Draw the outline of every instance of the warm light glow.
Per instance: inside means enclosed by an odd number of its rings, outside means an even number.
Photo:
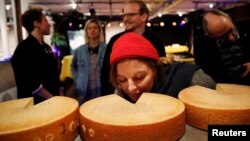
[[[111,23],[109,23],[108,22],[107,27],[111,27]]]
[[[183,13],[182,12],[178,12],[178,16],[181,17],[183,16]]]
[[[151,27],[151,23],[149,21],[147,24],[148,27]]]
[[[158,13],[158,17],[162,17],[162,13]]]
[[[178,24],[176,22],[172,22],[172,26],[176,26]]]
[[[160,22],[160,26],[164,27],[163,26],[166,24],[164,22]]]
[[[10,4],[6,4],[5,8],[7,9],[5,10],[10,10],[11,6]]]
[[[82,28],[83,25],[81,24],[79,24],[79,28]]]
[[[122,22],[118,25],[121,27],[125,26],[124,25],[124,23]]]
[[[183,20],[181,22],[182,25],[186,24],[186,22],[187,21]]]
[[[214,6],[211,2],[209,5],[209,8],[213,8]]]
[[[69,22],[69,27],[72,27],[73,23],[71,22]]]
[[[76,9],[77,8],[77,4],[76,3],[72,3],[71,5],[72,9]]]

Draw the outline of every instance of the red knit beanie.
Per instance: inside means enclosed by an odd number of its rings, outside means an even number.
[[[159,56],[156,50],[152,44],[145,38],[143,36],[136,33],[130,32],[123,34],[122,36],[117,39],[113,45],[113,46],[110,58],[110,65],[118,61],[118,60],[130,58],[146,58],[158,61],[159,57]]]

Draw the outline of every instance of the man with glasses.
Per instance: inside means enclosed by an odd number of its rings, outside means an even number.
[[[202,21],[203,28],[206,35],[208,37],[206,42],[203,40],[199,40],[195,42],[194,53],[196,63],[208,74],[214,78],[217,82],[222,83],[235,83],[239,84],[250,85],[250,42],[240,38],[238,31],[232,20],[229,15],[221,11],[217,10],[209,10],[204,13]]]
[[[140,0],[131,0],[126,3],[126,4],[124,8],[123,20],[125,27],[125,31],[121,33],[119,33],[113,36],[110,40],[107,46],[103,62],[102,70],[101,75],[102,92],[104,95],[114,93],[114,89],[110,82],[109,81],[109,74],[110,70],[109,61],[110,55],[112,48],[114,42],[122,35],[127,32],[135,32],[139,34],[140,34],[146,38],[153,44],[157,51],[160,57],[165,57],[165,51],[164,44],[157,36],[152,34],[146,27],[146,24],[148,20],[149,14],[149,10],[144,2]]]

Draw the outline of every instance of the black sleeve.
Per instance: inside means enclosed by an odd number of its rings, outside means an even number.
[[[118,37],[117,36],[113,36],[110,40],[108,44],[107,45],[103,60],[103,62],[101,72],[101,83],[102,95],[105,95],[114,93],[114,88],[110,82],[109,80],[110,66],[109,62],[110,58],[111,50],[112,52],[112,47],[115,41]]]
[[[146,30],[144,34],[142,35],[149,40],[153,45],[156,49],[160,57],[166,57],[166,55],[164,43],[162,40],[152,33],[147,30]]]
[[[204,35],[202,35],[194,39],[194,53],[195,63],[199,66],[200,66],[203,71],[207,74],[211,76],[214,80],[218,82],[222,82],[225,78],[224,77],[225,74],[223,66],[220,60],[218,48],[217,47],[215,41]]]

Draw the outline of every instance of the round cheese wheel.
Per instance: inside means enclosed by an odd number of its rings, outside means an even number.
[[[7,140],[16,141],[62,141],[62,140],[66,141],[70,141],[74,140],[78,133],[78,123],[77,119],[79,110],[79,106],[77,101],[71,98],[59,96],[55,96],[43,102],[34,105],[33,98],[28,98],[18,99],[0,103],[0,140],[3,141]]]
[[[178,97],[184,103],[186,108],[185,113],[186,111],[186,122],[191,125],[198,128],[206,130],[208,129],[208,125],[231,125],[250,124],[250,86],[239,85],[235,84],[217,84],[216,90],[211,89],[200,86],[192,86],[181,91]]]
[[[82,139],[86,141],[157,141],[175,141],[183,135],[185,131],[185,108],[183,103],[179,100],[175,98],[169,96],[158,94],[148,93],[144,93],[140,98],[135,104],[129,102],[119,96],[115,94],[110,95],[97,98],[89,101],[80,106],[80,134]]]

